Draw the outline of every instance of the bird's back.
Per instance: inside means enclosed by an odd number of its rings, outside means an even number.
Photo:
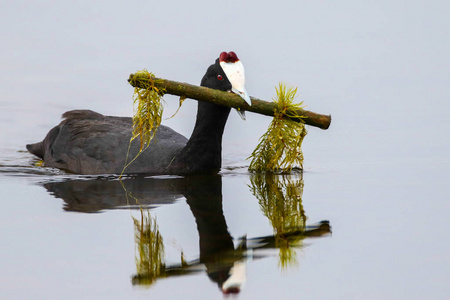
[[[121,173],[127,161],[131,161],[139,152],[140,142],[138,138],[129,144],[132,134],[132,119],[128,117],[115,117],[107,116],[88,110],[76,110],[67,112],[63,116],[64,120],[50,131],[42,143],[27,145],[27,149],[32,153],[42,158],[45,162],[46,166],[64,169],[74,173],[83,174],[102,174]],[[139,155],[137,159],[126,168],[125,173],[153,173],[164,174],[175,156],[187,144],[187,139],[183,136],[166,126],[160,126],[157,131],[149,147]]]

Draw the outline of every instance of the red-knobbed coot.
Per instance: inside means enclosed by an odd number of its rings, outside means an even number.
[[[79,174],[120,174],[125,166],[132,130],[132,119],[128,117],[121,117],[107,116],[88,110],[72,110],[63,114],[64,120],[50,131],[42,142],[27,145],[28,151],[44,160],[45,166],[58,168]],[[148,148],[132,163],[126,168],[124,173],[131,174],[147,173],[152,174],[185,174],[205,172],[216,172],[220,170],[221,164],[222,134],[231,108],[199,101],[195,127],[189,140],[180,134],[168,127],[161,125],[158,129]],[[214,64],[209,67],[201,81],[201,85],[207,87],[224,91],[232,90],[240,95],[245,101],[250,101],[244,87],[245,81],[244,70],[241,63],[234,52],[222,52]],[[139,150],[140,144],[136,139],[131,145],[128,161],[135,157]]]

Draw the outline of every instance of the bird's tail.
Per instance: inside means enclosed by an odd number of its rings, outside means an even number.
[[[43,142],[38,142],[40,143],[28,144],[26,146],[27,150],[31,153],[41,158],[42,160],[44,157],[45,150],[44,152],[44,146]]]

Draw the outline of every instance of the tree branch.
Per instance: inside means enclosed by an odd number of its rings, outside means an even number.
[[[239,96],[233,93],[226,92],[199,86],[153,77],[150,78],[144,74],[135,73],[137,74],[130,74],[128,81],[133,87],[145,88],[146,84],[148,86],[149,80],[156,87],[160,89],[164,89],[166,93],[185,97],[201,101],[205,101],[219,105],[226,106],[265,115],[270,116],[274,116],[275,103],[262,100],[254,97],[250,97],[252,101],[252,105],[250,106]],[[296,111],[298,115],[305,117],[301,119],[295,118],[291,119],[298,122],[303,122],[308,125],[318,127],[322,129],[328,129],[331,122],[331,116],[319,114],[306,110],[300,109]]]

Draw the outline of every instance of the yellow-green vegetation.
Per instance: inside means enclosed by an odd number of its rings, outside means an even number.
[[[161,123],[163,111],[162,97],[165,91],[163,88],[159,88],[155,86],[154,74],[150,73],[146,69],[136,72],[136,76],[129,82],[134,86],[133,103],[134,112],[133,117],[133,126],[132,135],[126,157],[126,161],[123,169],[121,175],[122,176],[125,170],[140,154],[144,149],[148,147],[157,130]],[[132,160],[128,162],[128,157],[132,141],[139,137],[140,139],[140,150]],[[148,78],[148,80],[140,80],[139,86],[132,81],[143,77]]]
[[[159,232],[157,222],[156,224],[156,219],[152,218],[148,210],[146,216],[141,209],[141,216],[140,220],[133,217],[134,224],[136,251],[136,262],[137,276],[133,279],[144,285],[150,285],[165,272],[164,255],[164,246],[162,237]]]
[[[301,148],[303,140],[307,133],[304,122],[297,122],[284,118],[286,116],[293,118],[304,118],[296,113],[296,109],[303,109],[303,102],[298,103],[294,103],[294,99],[296,98],[297,88],[287,87],[281,82],[276,90],[277,97],[272,100],[277,104],[274,113],[274,117],[265,134],[260,138],[260,142],[249,158],[252,159],[248,170],[259,172],[290,172],[292,168],[297,166],[303,168],[303,154]]]
[[[273,228],[275,237],[275,246],[280,249],[279,256],[280,267],[285,268],[289,265],[294,265],[297,263],[295,251],[292,247],[301,245],[301,242],[304,236],[300,234],[289,234],[295,232],[300,233],[304,231],[307,218],[302,203],[302,196],[304,183],[301,176],[283,175],[278,175],[271,173],[262,173],[258,174],[253,174],[250,178],[252,192],[259,201],[260,208],[264,214],[269,220]]]
[[[140,76],[144,76],[148,77],[148,81],[143,83],[140,87],[135,87],[134,91],[133,100],[134,109],[133,124],[132,140],[140,136],[140,150],[145,149],[149,144],[161,122],[163,111],[162,97],[164,93],[164,89],[157,88],[154,83],[154,74],[151,73],[144,69],[135,73]]]

